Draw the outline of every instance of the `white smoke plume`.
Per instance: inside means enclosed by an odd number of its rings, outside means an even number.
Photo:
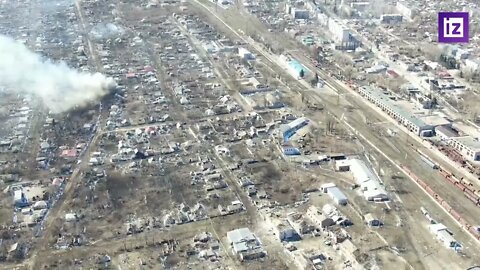
[[[98,100],[110,92],[116,85],[114,80],[99,73],[91,73],[81,72],[71,68],[62,62],[56,63],[44,59],[39,55],[31,51],[23,44],[5,36],[0,35],[0,89],[4,88],[6,91],[31,94],[40,98],[52,113],[59,113],[68,111],[75,108],[84,106]]]

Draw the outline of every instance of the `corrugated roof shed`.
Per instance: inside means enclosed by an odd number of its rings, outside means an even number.
[[[352,159],[350,160],[349,161],[350,165],[350,169],[358,185],[369,180],[378,180],[376,176],[366,165],[362,160],[356,159]]]
[[[347,204],[347,198],[343,193],[338,187],[329,187],[327,190],[327,194],[328,194],[339,204]]]
[[[289,128],[294,128],[300,125],[305,123],[306,122],[308,123],[309,121],[310,120],[304,117],[299,117],[301,118],[298,118],[287,124]]]

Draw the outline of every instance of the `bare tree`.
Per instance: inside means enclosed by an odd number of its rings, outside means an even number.
[[[367,83],[371,84],[377,82],[379,80],[379,76],[375,74],[368,74],[367,73],[366,78]]]
[[[406,83],[406,81],[403,77],[399,77],[397,78],[393,78],[387,79],[386,83],[386,87],[391,91],[395,93],[399,93],[401,89],[401,86]]]
[[[470,119],[475,120],[480,113],[480,107],[477,105],[480,104],[480,97],[472,92],[468,91],[463,95],[461,104],[463,108],[462,112],[466,113]]]
[[[344,68],[344,72],[343,72],[345,77],[349,80],[350,80],[355,77],[356,73],[354,68],[352,66],[348,66]]]
[[[472,82],[480,76],[478,75],[480,75],[478,71],[474,71],[470,69],[466,68],[462,68],[464,69],[461,69],[459,76],[470,82]]]
[[[351,58],[342,53],[338,51],[335,51],[333,54],[333,58],[335,62],[339,64],[340,66],[344,66],[348,65],[353,66],[353,62]]]
[[[326,120],[325,123],[326,127],[325,132],[326,130],[326,135],[332,134],[335,128],[336,121],[335,120],[332,116],[328,115]]]
[[[442,49],[437,45],[433,44],[425,44],[421,47],[422,49],[422,51],[426,58],[431,61],[438,61],[442,53]]]

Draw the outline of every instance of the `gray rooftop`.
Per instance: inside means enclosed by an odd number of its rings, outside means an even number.
[[[467,137],[462,137],[456,138],[456,140],[464,145],[469,148],[473,150],[480,150],[480,142],[478,138],[471,137],[469,136],[465,136]]]
[[[343,193],[338,187],[331,187],[327,189],[327,193],[331,194],[333,197],[340,201],[346,201],[347,199],[347,198]]]
[[[443,133],[446,136],[450,138],[454,137],[458,137],[459,135],[457,131],[456,131],[452,128],[448,126],[438,126],[437,128],[436,126],[436,131],[439,132]]]
[[[252,241],[256,239],[252,232],[251,232],[249,228],[241,228],[239,229],[233,230],[228,232],[227,235],[228,238],[231,243],[237,243],[249,241]]]

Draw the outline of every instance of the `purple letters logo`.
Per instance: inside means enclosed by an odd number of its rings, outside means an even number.
[[[438,12],[438,42],[443,43],[469,43],[469,30],[468,32],[469,24],[469,12]]]

